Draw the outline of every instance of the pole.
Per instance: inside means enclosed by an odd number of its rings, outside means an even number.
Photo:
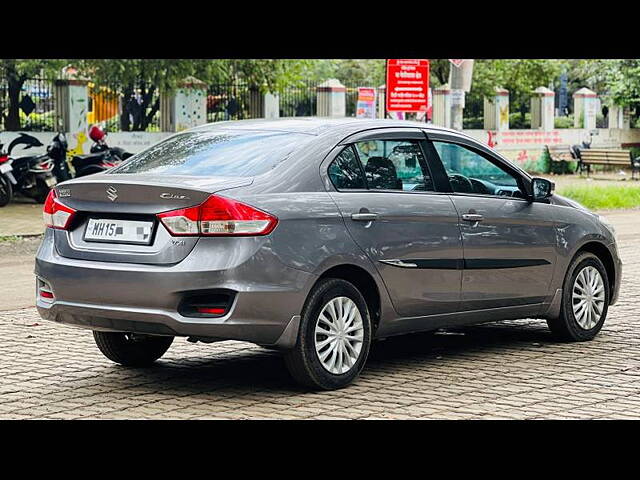
[[[451,64],[450,71],[450,87],[452,91],[451,118],[452,128],[456,130],[463,130],[463,106],[460,100],[460,95],[464,95],[463,86],[463,80],[462,69]]]

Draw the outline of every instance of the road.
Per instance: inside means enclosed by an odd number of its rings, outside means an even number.
[[[605,327],[595,341],[569,344],[556,343],[541,320],[520,320],[389,339],[374,346],[365,370],[355,384],[337,392],[310,392],[293,384],[278,353],[240,342],[224,342],[207,345],[189,343],[178,338],[162,360],[151,368],[129,369],[112,364],[96,350],[90,332],[41,321],[33,306],[32,254],[38,243],[0,245],[0,290],[5,296],[0,318],[0,418],[360,418],[443,418],[447,419],[488,418],[524,419],[543,418],[640,418],[640,324],[637,320],[638,302],[636,292],[640,285],[640,211],[611,213],[607,215],[617,229],[624,266],[623,285],[618,305],[611,307]]]

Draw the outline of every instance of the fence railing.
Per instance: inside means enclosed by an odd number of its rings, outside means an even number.
[[[18,111],[18,121],[20,125],[20,129],[26,131],[55,131],[55,104],[54,97],[55,93],[54,80],[45,78],[28,78],[23,84],[18,94],[18,99],[17,103]],[[5,130],[7,124],[11,121],[9,109],[10,103],[10,95],[8,82],[4,77],[0,81],[0,131]]]
[[[160,91],[153,85],[124,85],[117,82],[106,82],[101,84],[89,83],[88,88],[89,103],[87,118],[87,124],[101,124],[107,132],[130,131],[160,131]]]

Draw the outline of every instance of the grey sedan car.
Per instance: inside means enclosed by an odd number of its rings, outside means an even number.
[[[307,118],[214,123],[178,133],[138,154],[108,172],[61,183],[51,193],[43,209],[47,229],[36,258],[37,308],[44,319],[91,329],[99,349],[107,358],[126,366],[143,366],[163,356],[177,335],[196,341],[242,340],[283,351],[287,367],[298,382],[317,389],[335,389],[350,384],[364,367],[372,341],[395,335],[505,319],[546,318],[550,329],[562,340],[573,341],[591,340],[603,326],[609,306],[616,301],[621,281],[621,265],[612,228],[597,215],[554,193],[551,181],[532,177],[491,149],[462,133],[419,123],[399,121]]]

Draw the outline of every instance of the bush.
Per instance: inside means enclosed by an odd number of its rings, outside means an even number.
[[[572,114],[571,115],[563,117],[555,117],[554,120],[554,128],[558,129],[569,128],[573,128],[574,120],[574,118]]]
[[[538,159],[537,166],[538,164],[538,171],[544,173],[550,173],[552,166],[551,158],[546,148],[541,154]]]
[[[525,113],[524,120],[520,112],[511,112],[509,115],[509,129],[531,129],[531,115],[529,112]]]
[[[463,128],[466,129],[484,129],[484,117],[480,116],[482,117],[473,117],[463,118]]]

